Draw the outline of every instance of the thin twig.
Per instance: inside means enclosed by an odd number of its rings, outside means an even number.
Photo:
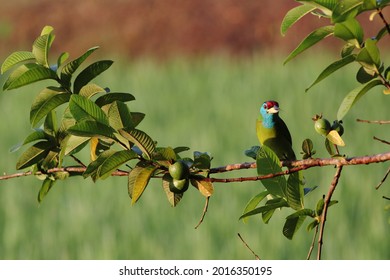
[[[86,165],[80,160],[75,156],[73,155],[70,156],[80,165],[84,167],[86,167]]]
[[[200,226],[203,221],[205,216],[208,209],[209,202],[210,198],[210,196],[206,197],[205,205],[203,210],[202,215],[198,223],[195,227],[196,230],[199,226]]]
[[[318,248],[317,259],[320,260],[322,251],[323,239],[325,225],[327,213],[330,201],[340,178],[343,167],[342,165],[338,165],[336,171],[336,172],[331,183],[328,193],[324,201],[324,204],[323,211],[321,219],[319,235],[318,244]]]
[[[390,171],[390,167],[389,167],[386,173],[382,179],[375,188],[375,189],[379,189],[382,184],[384,183],[387,178],[388,174],[389,176]]]
[[[384,24],[386,28],[389,35],[390,35],[390,27],[385,18],[384,17],[384,16],[381,9],[377,9],[378,13]]]
[[[248,248],[255,257],[256,260],[260,260],[260,258],[249,246],[244,240],[240,234],[238,232],[237,234],[238,236],[246,247]]]
[[[382,125],[383,124],[390,124],[390,120],[370,120],[356,119],[357,122],[361,122],[365,123],[376,124]]]
[[[376,137],[374,135],[373,139],[388,145],[390,145],[390,142],[387,141]]]
[[[312,252],[314,248],[315,241],[318,233],[318,229],[319,227],[318,224],[315,228],[315,232],[312,240],[311,245],[309,249],[308,255],[307,256],[307,260],[309,260],[311,256]]]

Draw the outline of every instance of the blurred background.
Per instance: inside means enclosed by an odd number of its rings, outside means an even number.
[[[244,155],[244,150],[258,144],[255,132],[255,122],[259,106],[267,99],[278,100],[282,109],[281,115],[289,126],[297,155],[305,137],[313,140],[318,157],[327,157],[323,138],[314,131],[311,116],[321,113],[331,121],[335,120],[338,107],[345,94],[357,86],[354,77],[358,67],[353,65],[333,75],[306,93],[306,89],[326,66],[339,57],[341,43],[331,38],[285,65],[283,61],[304,37],[317,26],[324,25],[324,20],[309,16],[292,28],[284,38],[280,34],[280,24],[286,12],[296,5],[295,1],[174,0],[48,1],[2,0],[0,14],[0,62],[15,50],[30,50],[33,41],[45,25],[53,25],[56,38],[52,47],[51,62],[64,50],[74,59],[94,45],[102,47],[88,61],[101,58],[114,60],[115,64],[95,81],[116,91],[126,91],[135,95],[136,100],[130,103],[130,110],[143,112],[147,115],[140,127],[162,146],[187,146],[192,149],[185,156],[191,156],[194,151],[210,152],[213,157],[213,167],[252,160]],[[74,178],[56,184],[40,206],[36,198],[41,182],[31,176],[0,182],[0,259],[254,259],[252,255],[237,236],[239,232],[252,249],[263,259],[305,259],[314,233],[305,231],[306,222],[291,242],[282,235],[283,220],[289,213],[286,209],[275,214],[268,225],[263,224],[260,217],[252,217],[246,225],[238,220],[248,200],[264,189],[260,182],[217,184],[204,221],[198,229],[194,229],[202,214],[204,199],[194,188],[190,188],[177,208],[172,208],[167,201],[159,180],[152,180],[139,202],[131,207],[127,192],[126,177],[112,178],[94,183],[90,179]],[[389,214],[383,208],[389,203],[381,197],[389,194],[389,181],[376,191],[375,187],[383,177],[388,167],[388,163],[366,166],[346,167],[333,198],[340,202],[330,209],[325,234],[323,257],[327,259],[390,259]],[[10,174],[15,172],[15,164],[23,149],[10,154],[10,148],[23,140],[30,130],[29,111],[35,96],[47,85],[47,81],[20,89],[0,93],[0,154],[0,172]],[[373,136],[389,140],[387,127],[358,123],[356,119],[389,119],[387,101],[378,88],[361,99],[344,120],[346,147],[341,151],[349,156],[374,154],[387,150],[385,145],[373,140]],[[332,166],[304,171],[308,186],[320,186],[306,198],[306,206],[311,209],[327,190],[335,171]],[[367,14],[360,17],[368,27],[366,36],[374,36],[381,25],[379,18],[369,23]],[[256,176],[255,169],[225,175],[231,177]],[[8,73],[0,78],[2,85]]]

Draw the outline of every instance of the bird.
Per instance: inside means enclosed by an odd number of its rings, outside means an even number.
[[[292,147],[292,138],[287,126],[284,121],[280,118],[279,113],[280,108],[279,103],[273,100],[270,100],[263,103],[260,108],[260,113],[256,122],[256,131],[260,144],[268,147],[278,156],[279,160],[284,161],[284,160],[291,161],[296,160],[296,157]]]

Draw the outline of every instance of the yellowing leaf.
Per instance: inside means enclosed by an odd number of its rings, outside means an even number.
[[[340,136],[338,132],[335,130],[331,130],[326,137],[326,138],[334,144],[340,146],[345,146],[345,144],[343,140]]]
[[[383,94],[388,95],[390,94],[390,89],[385,89],[384,91],[383,89]]]
[[[200,193],[206,197],[208,197],[212,195],[214,191],[214,190],[212,182],[208,181],[204,179],[191,179],[191,183],[200,191]]]
[[[146,165],[142,163],[138,164],[137,165],[137,166],[133,168],[129,174],[128,181],[128,189],[132,202],[132,204],[136,203],[143,193],[150,179],[157,167],[150,165]]]

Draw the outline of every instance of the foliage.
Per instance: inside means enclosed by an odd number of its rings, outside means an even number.
[[[359,69],[356,74],[356,80],[361,84],[348,93],[340,105],[337,116],[337,120],[342,120],[354,104],[371,89],[379,86],[384,87],[383,94],[390,94],[390,66],[386,66],[382,58],[378,44],[386,35],[390,33],[390,26],[383,17],[382,10],[390,4],[389,0],[313,0],[306,1],[296,1],[302,4],[287,12],[281,24],[281,32],[284,36],[289,28],[305,16],[310,14],[328,20],[329,24],[318,28],[305,37],[302,41],[289,55],[284,62],[286,63],[324,39],[330,36],[337,38],[343,42],[339,60],[333,62],[322,71],[314,81],[306,90],[307,91],[336,71],[354,62],[359,64]],[[376,37],[366,38],[363,27],[359,21],[358,15],[369,12],[370,21],[376,16],[380,16],[383,21],[383,27],[377,31]]]
[[[31,51],[16,51],[6,58],[1,67],[1,73],[11,71],[3,86],[3,91],[19,88],[41,80],[54,80],[58,85],[45,87],[34,99],[30,112],[30,124],[35,130],[26,137],[21,146],[30,145],[22,154],[16,164],[16,169],[30,168],[33,174],[39,174],[38,178],[43,182],[37,198],[40,203],[58,180],[64,180],[76,175],[63,169],[51,173],[50,170],[62,168],[65,157],[71,157],[79,161],[76,157],[77,153],[89,146],[91,159],[82,174],[84,178],[91,177],[93,181],[107,178],[124,165],[128,166],[128,189],[132,203],[136,203],[147,187],[150,178],[160,175],[164,178],[162,185],[170,203],[175,207],[184,194],[175,194],[165,185],[173,183],[168,171],[169,166],[181,158],[178,154],[189,149],[185,147],[158,147],[153,139],[145,132],[137,128],[146,115],[139,112],[131,112],[126,103],[135,100],[133,94],[121,92],[113,92],[92,82],[92,80],[109,68],[113,62],[109,60],[99,60],[78,71],[80,67],[89,56],[99,48],[92,47],[79,57],[68,62],[69,54],[65,52],[59,56],[55,65],[51,65],[49,61],[50,49],[55,38],[52,27],[45,26],[40,35],[34,42]],[[194,159],[185,159],[191,169],[184,179],[198,189],[206,198],[212,194],[214,186],[206,180],[207,171],[210,167],[211,157],[204,153],[194,152]],[[135,162],[132,167],[129,162]]]

